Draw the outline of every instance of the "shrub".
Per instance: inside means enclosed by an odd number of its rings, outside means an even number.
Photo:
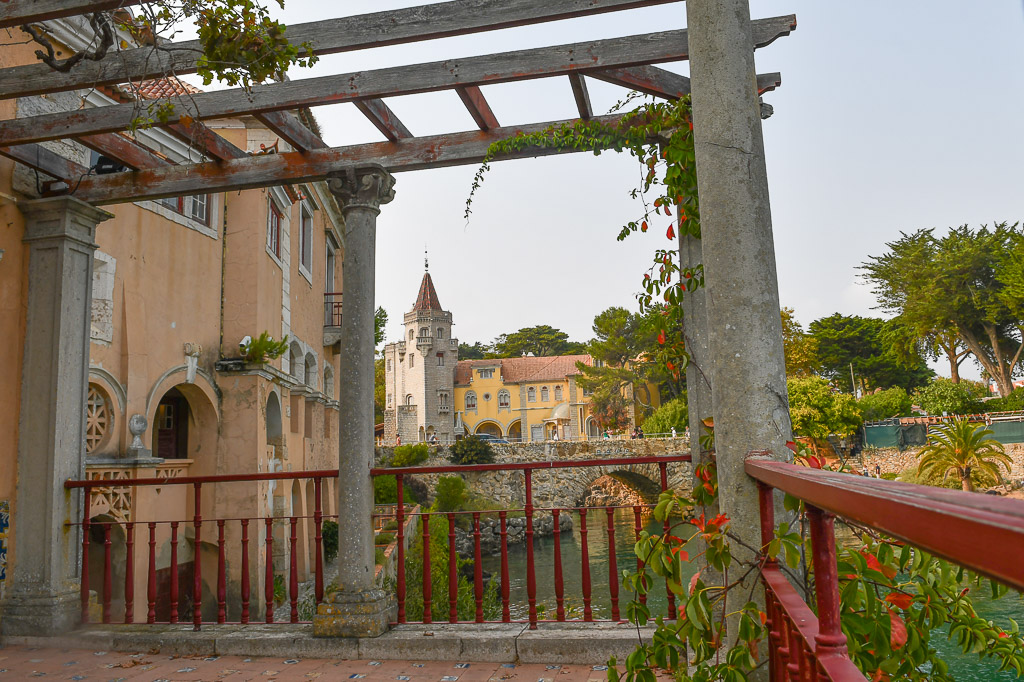
[[[492,463],[494,460],[494,454],[493,450],[488,442],[475,436],[469,436],[456,442],[451,449],[450,461],[456,464],[463,465]]]
[[[468,495],[465,482],[460,476],[441,476],[438,480],[435,492],[434,511],[442,512],[457,511],[461,510],[468,500]]]
[[[911,398],[929,414],[940,415],[944,412],[950,414],[970,414],[979,412],[983,409],[980,399],[986,396],[988,392],[986,387],[981,383],[962,379],[959,383],[953,383],[951,379],[943,378],[938,378],[926,386],[916,389]]]
[[[397,504],[397,482],[395,476],[375,476],[373,480],[374,486],[374,500],[375,504]]]
[[[377,547],[375,547],[375,565],[383,565],[386,559],[384,549]]]
[[[285,353],[288,348],[288,338],[287,334],[281,341],[275,341],[265,330],[255,340],[248,336],[239,345],[241,355],[249,363],[261,363],[268,359],[276,359]]]
[[[986,412],[1012,411],[1017,411],[1024,410],[1024,387],[1016,389],[1008,396],[987,401],[982,404]]]
[[[415,466],[423,463],[428,459],[429,453],[429,446],[425,443],[417,443],[398,446],[394,448],[394,453],[389,464],[390,467],[398,467]]]
[[[894,472],[883,472],[880,477],[884,480],[897,480],[900,475]]]
[[[674,426],[678,434],[683,434],[688,426],[688,410],[685,397],[678,397],[663,404],[643,421],[642,428],[646,434],[665,433],[670,433]]]
[[[325,563],[329,563],[337,556],[338,550],[338,523],[332,520],[324,520],[322,523],[322,537],[324,557]]]
[[[794,435],[807,437],[812,440],[815,449],[826,441],[829,435],[848,436],[852,434],[860,427],[862,420],[856,406],[856,401],[851,395],[835,392],[825,379],[817,376],[803,378],[791,378],[787,380],[791,418]]]
[[[874,421],[896,417],[911,416],[911,400],[904,388],[894,387],[886,390],[868,394],[856,402],[864,421]]]

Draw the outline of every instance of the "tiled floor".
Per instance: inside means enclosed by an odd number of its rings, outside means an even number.
[[[131,654],[116,652],[48,649],[20,646],[0,648],[0,682],[38,678],[98,681],[144,680],[148,682],[242,680],[278,681],[327,680],[361,680],[365,682],[582,682],[606,680],[606,666],[437,662],[294,659],[228,656],[194,657],[141,653]]]

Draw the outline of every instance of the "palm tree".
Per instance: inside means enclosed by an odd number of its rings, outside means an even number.
[[[918,453],[919,473],[942,474],[944,479],[955,473],[959,477],[964,491],[973,491],[972,475],[1000,480],[999,464],[1010,470],[1011,458],[1005,452],[1002,444],[989,437],[994,432],[982,426],[973,424],[966,419],[958,419],[938,427],[929,436],[928,444]]]

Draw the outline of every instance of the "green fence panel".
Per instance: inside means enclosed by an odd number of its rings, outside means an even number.
[[[993,431],[993,438],[1003,444],[1016,443],[1024,442],[1024,422],[996,422],[987,427]]]
[[[864,443],[865,447],[886,448],[900,447],[900,426],[893,425],[891,426],[870,426],[864,427],[865,438]]]

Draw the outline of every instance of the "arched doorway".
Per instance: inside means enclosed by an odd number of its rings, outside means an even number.
[[[474,432],[475,435],[486,435],[493,436],[497,438],[501,438],[503,434],[500,425],[491,421],[484,421],[477,425]]]
[[[601,437],[600,428],[596,420],[592,417],[588,417],[586,422],[587,426],[586,432],[587,432],[588,439],[595,439]]]
[[[183,459],[189,457],[188,441],[190,417],[190,408],[187,398],[175,387],[167,391],[161,399],[157,408],[153,431],[153,442],[152,449],[155,456],[166,459]]]
[[[516,442],[520,441],[522,437],[521,420],[515,420],[509,425],[507,438],[511,441]]]
[[[205,376],[197,376],[197,383],[180,383],[168,385],[170,381],[160,381],[153,391],[148,414],[151,426],[150,443],[154,456],[169,459],[186,458],[196,460],[197,464],[213,465],[216,449],[219,417],[214,403],[216,399],[208,381]],[[204,472],[200,470],[195,473],[200,476]]]

